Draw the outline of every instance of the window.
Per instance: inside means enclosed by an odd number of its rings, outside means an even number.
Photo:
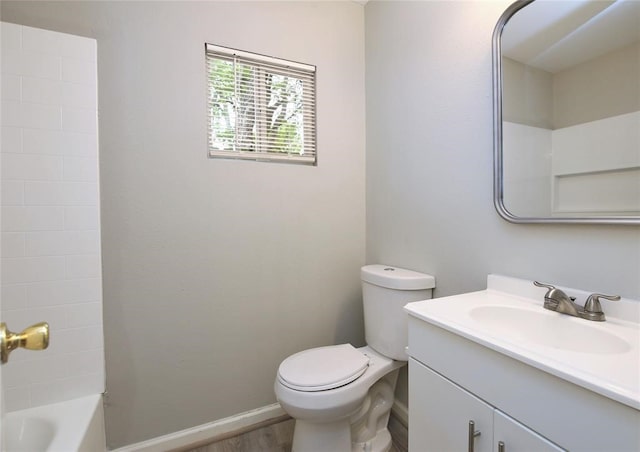
[[[223,47],[206,44],[208,96],[208,149],[210,157],[273,161],[316,165],[315,91],[315,66],[307,65]]]

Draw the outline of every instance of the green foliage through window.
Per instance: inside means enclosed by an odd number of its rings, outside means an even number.
[[[315,164],[315,71],[311,74],[296,68],[278,66],[271,61],[263,63],[222,54],[214,54],[208,49],[207,56],[209,143],[210,153],[223,156],[227,152],[236,154],[251,153],[269,156],[275,154],[305,158]]]

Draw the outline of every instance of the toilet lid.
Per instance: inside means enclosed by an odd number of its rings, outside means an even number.
[[[369,358],[349,344],[344,344],[333,346],[321,347],[307,350],[294,354],[283,361],[280,366],[278,372],[279,379],[282,384],[292,389],[306,392],[330,390],[350,383],[360,377],[366,370],[369,364]]]

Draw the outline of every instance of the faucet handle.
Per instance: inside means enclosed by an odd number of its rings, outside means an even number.
[[[533,281],[533,284],[538,287],[541,287],[549,289],[545,295],[545,302],[551,303],[555,305],[562,301],[569,301],[573,302],[577,299],[575,297],[569,296],[560,289],[558,289],[554,286],[549,284],[543,283],[537,281]]]
[[[538,287],[543,287],[548,289],[551,290],[555,289],[555,286],[549,284],[543,283],[537,281],[533,281],[533,284]]]
[[[602,308],[599,299],[601,298],[606,299],[612,301],[618,301],[621,297],[618,295],[607,295],[594,293],[589,296],[585,304],[584,309],[586,312],[595,313],[602,313]]]

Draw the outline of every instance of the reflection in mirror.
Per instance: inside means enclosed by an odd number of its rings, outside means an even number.
[[[640,222],[640,0],[570,1],[537,0],[517,2],[505,12],[494,32],[494,78],[496,121],[496,208],[506,219],[516,222],[568,222],[631,223]]]

